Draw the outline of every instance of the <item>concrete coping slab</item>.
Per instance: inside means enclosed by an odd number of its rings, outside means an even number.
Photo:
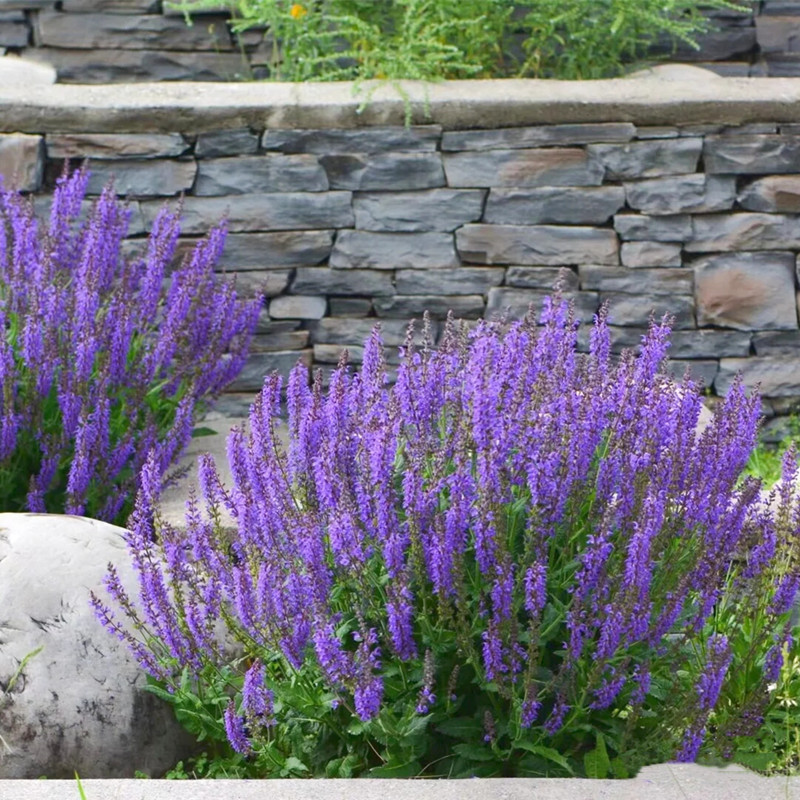
[[[35,87],[0,81],[0,131],[37,133],[64,132],[144,132],[165,131],[187,133],[246,127],[258,129],[318,128],[348,128],[404,124],[406,107],[396,86],[366,83],[360,94],[354,94],[354,83],[193,83],[175,82],[101,85],[43,85]],[[757,121],[800,122],[800,78],[722,78],[711,75],[701,81],[694,70],[691,75],[650,71],[634,78],[589,81],[519,80],[446,81],[441,83],[399,82],[408,97],[414,124],[437,124],[446,129],[492,128],[561,123],[630,122],[649,126],[716,123],[735,125]],[[371,99],[366,108],[360,108],[368,95]]]
[[[490,779],[442,780],[277,780],[269,781],[217,780],[192,781],[140,780],[82,780],[86,800],[383,800],[388,797],[394,800],[754,800],[798,800],[800,796],[800,778],[763,777],[735,765],[720,769],[688,764],[663,764],[644,768],[635,779],[615,781],[580,779]],[[77,782],[65,780],[0,781],[0,800],[78,800]]]

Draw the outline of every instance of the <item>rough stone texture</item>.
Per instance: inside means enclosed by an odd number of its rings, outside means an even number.
[[[600,162],[586,153],[582,148],[551,148],[526,150],[496,150],[484,152],[467,152],[444,154],[444,166],[448,185],[452,187],[516,187],[600,185],[603,180],[604,169]]]
[[[372,303],[370,299],[355,297],[338,297],[334,296],[329,298],[329,309],[331,316],[338,317],[350,317],[357,318],[369,316],[373,310]]]
[[[474,151],[512,149],[548,146],[558,146],[593,143],[628,142],[636,135],[636,127],[630,123],[603,123],[599,124],[561,124],[521,128],[502,128],[473,131],[447,131],[443,133],[441,149],[445,151]]]
[[[778,357],[724,358],[720,359],[720,368],[714,383],[716,393],[723,396],[727,393],[737,375],[741,374],[745,386],[752,391],[757,386],[762,397],[793,397],[800,396],[800,357],[791,358],[783,355]]]
[[[429,269],[455,267],[459,265],[452,235],[443,233],[378,233],[346,230],[339,232],[329,263],[332,268],[341,269],[361,268],[366,269],[382,269],[386,270],[406,268]]]
[[[316,363],[331,364],[338,364],[345,348],[340,345],[322,344],[314,344],[313,349],[314,360]],[[363,361],[364,346],[350,345],[346,348],[348,355],[348,361],[353,364],[361,364]]]
[[[681,246],[677,244],[647,241],[632,241],[621,244],[620,256],[622,265],[631,268],[666,267],[678,267],[682,265]]]
[[[765,54],[774,53],[796,52],[800,51],[800,17],[794,16],[759,15],[756,19],[756,26],[757,40],[760,51]]]
[[[796,356],[800,355],[800,331],[767,331],[752,334],[752,343],[756,356],[776,356],[783,355]],[[748,354],[742,352],[743,356]]]
[[[145,674],[125,645],[101,628],[88,601],[90,589],[107,600],[102,583],[109,561],[116,565],[122,582],[132,596],[138,596],[138,584],[120,528],[86,518],[52,515],[3,513],[0,517],[0,678],[4,688],[25,657],[33,653],[11,691],[0,698],[0,728],[5,746],[0,761],[0,778],[71,778],[76,770],[84,778],[133,777],[136,769],[158,776],[194,751],[194,739],[180,728],[170,707],[145,690]]]
[[[37,40],[42,46],[60,48],[89,49],[156,49],[185,51],[208,50],[216,51],[232,49],[233,44],[223,17],[209,18],[207,24],[187,26],[183,20],[157,14],[151,15],[113,14],[104,13],[72,14],[54,11],[42,10],[35,16]]]
[[[329,187],[327,176],[316,157],[308,155],[266,155],[201,160],[198,164],[198,174],[194,193],[199,196],[257,193],[307,191],[311,192],[326,191]]]
[[[204,233],[225,216],[230,231],[258,231],[336,228],[352,227],[354,221],[350,192],[286,192],[282,193],[233,195],[218,197],[189,197],[184,200],[181,217],[183,234]],[[147,224],[151,225],[161,207],[161,202],[144,202],[142,208]]]
[[[456,232],[456,242],[459,253],[465,262],[480,264],[550,265],[589,264],[615,265],[619,263],[618,241],[613,231],[599,228],[585,227],[523,226],[474,224],[465,226]]]
[[[773,175],[758,179],[747,185],[740,193],[738,197],[738,203],[744,208],[751,211],[789,213],[800,213],[800,175]]]
[[[413,232],[436,231],[451,232],[462,225],[480,220],[483,210],[485,191],[450,189],[445,188],[426,191],[359,193],[353,197],[353,207],[355,214],[355,224],[358,229],[374,231],[400,231]]]
[[[669,294],[675,293],[690,294],[693,290],[693,274],[690,270],[666,268],[630,270],[624,267],[608,267],[592,265],[582,265],[578,267],[581,289],[626,293]]]
[[[694,307],[694,297],[679,295],[602,293],[601,301],[608,301],[610,305],[609,318],[610,324],[621,326],[646,327],[652,315],[659,318],[666,313],[674,317],[673,330],[695,328]]]
[[[198,136],[195,148],[195,154],[197,158],[207,158],[254,154],[258,151],[259,141],[259,135],[246,128],[233,130],[202,133]]]
[[[637,179],[695,172],[703,145],[703,140],[698,137],[684,137],[686,138],[645,141],[618,145],[589,145],[586,150],[599,160],[606,169],[606,179]]]
[[[775,329],[798,329],[794,282],[795,259],[791,253],[743,253],[715,256],[698,261],[694,264],[698,325],[728,327],[744,330]]]
[[[42,182],[44,167],[43,149],[41,136],[21,134],[0,134],[0,175],[3,179],[6,187],[26,191],[34,191],[39,188]]]
[[[264,297],[269,298],[280,295],[288,288],[291,275],[290,270],[280,270],[271,269],[261,272],[246,271],[244,272],[226,271],[226,275],[236,279],[237,288],[241,288],[246,296],[254,296],[258,294]]]
[[[666,177],[625,183],[625,195],[629,206],[646,214],[659,215],[672,215],[684,213],[705,213],[731,210],[736,199],[736,179],[732,176],[710,176],[696,173],[677,177]]]
[[[746,250],[763,250],[800,248],[800,218],[782,215],[757,213],[741,213],[709,217],[699,216],[692,218],[693,235],[684,248],[689,252],[712,252]]]
[[[343,189],[369,191],[383,191],[425,189],[445,186],[441,157],[438,153],[418,152],[407,153],[399,152],[374,154],[373,155],[351,154],[333,154],[320,156],[319,160],[327,175],[332,189]],[[304,156],[293,156],[299,158]]]
[[[313,361],[313,351],[309,349],[268,352],[257,352],[251,353],[243,369],[226,391],[233,392],[257,392],[262,389],[265,377],[276,370],[286,376],[299,361],[309,368]]]
[[[792,173],[800,172],[800,143],[796,136],[779,135],[729,136],[706,136],[703,152],[705,170],[709,173],[744,174],[762,174],[774,172]]]
[[[540,310],[543,299],[553,293],[528,289],[500,287],[489,290],[486,314],[487,318],[500,316],[508,312],[512,317],[517,318],[524,316],[532,304],[536,312]],[[575,302],[576,317],[586,322],[590,321],[599,308],[600,302],[597,293],[587,292],[565,292],[564,297]]]
[[[355,269],[339,270],[326,267],[298,267],[292,285],[292,291],[299,294],[343,295],[392,296],[395,292],[391,273],[386,271]]]
[[[690,379],[699,383],[702,389],[708,389],[712,387],[719,371],[719,362],[715,359],[704,360],[700,359],[696,359],[686,360],[671,358],[667,364],[667,373],[671,375],[677,380],[682,380],[688,370]]]
[[[128,231],[128,236],[139,236],[149,232],[149,227],[146,228],[139,201],[126,201],[126,205],[130,212]],[[33,196],[34,210],[39,219],[49,219],[52,206],[52,195],[46,195],[38,193]],[[81,204],[80,213],[81,219],[88,219],[93,206],[93,200],[86,199]],[[163,201],[159,201],[159,206],[163,205]]]
[[[325,316],[327,305],[324,297],[309,295],[285,295],[271,300],[269,306],[270,317],[277,319],[305,319],[318,320]]]
[[[267,233],[234,233],[227,236],[226,245],[218,265],[220,267],[235,267],[239,269],[255,269],[275,267],[314,266],[323,262],[330,256],[334,232],[326,229],[316,231],[287,231]]]
[[[749,355],[751,334],[737,331],[701,329],[702,330],[683,330],[673,331],[670,337],[671,344],[668,352],[670,358],[687,359],[708,359],[724,357],[744,357]],[[618,352],[625,348],[638,348],[647,332],[648,328],[621,327],[609,326],[611,342],[613,352]]]
[[[389,127],[371,127],[363,129],[319,130],[267,130],[262,137],[262,146],[267,150],[275,150],[289,154],[308,153],[322,155],[356,154],[371,155],[383,153],[391,154],[400,151],[436,151],[441,131],[441,126],[430,125],[428,126],[411,126],[407,128]]]
[[[50,134],[45,139],[47,155],[50,159],[84,158],[97,159],[148,158],[164,158],[183,155],[190,147],[180,134],[155,134]]]
[[[598,187],[545,187],[529,189],[512,189],[496,188],[490,190],[483,221],[489,223],[529,225],[542,223],[603,224],[625,205],[625,190],[618,186],[602,186]]]
[[[396,292],[400,295],[455,295],[486,294],[492,286],[503,284],[504,272],[503,268],[483,267],[468,268],[463,268],[432,270],[402,269],[397,271],[395,279]]]
[[[6,21],[0,20],[0,46],[5,47],[21,48],[26,46],[29,40],[30,32],[28,25],[24,22]]]
[[[505,284],[510,287],[527,288],[538,288],[552,290],[560,280],[567,290],[579,289],[578,273],[572,269],[541,266],[530,267],[526,266],[509,266],[506,271]]]
[[[104,161],[100,160],[92,162],[88,188],[88,194],[99,194],[107,183],[113,179],[115,190],[118,194],[141,197],[152,196],[173,196],[187,191],[192,187],[197,171],[197,164],[192,160],[181,161],[161,159],[144,160],[121,159],[112,161]]]
[[[372,319],[361,319],[353,320],[343,318],[327,317],[311,325],[311,338],[314,343],[336,344],[340,345],[361,344],[369,337],[378,320]],[[386,319],[380,321],[382,338],[387,347],[399,347],[405,342],[409,321],[393,319]],[[439,327],[438,323],[434,320],[431,331],[432,337],[436,337]],[[415,341],[421,342],[421,326],[417,325]]]
[[[390,317],[408,320],[412,318],[420,319],[426,311],[433,319],[445,319],[450,311],[456,318],[471,319],[477,319],[483,316],[486,306],[483,296],[461,294],[448,296],[443,294],[429,295],[418,294],[405,296],[398,294],[391,297],[382,297],[373,299],[373,306],[378,317]]]
[[[623,213],[614,216],[614,227],[622,240],[627,241],[684,242],[692,238],[692,220],[688,215],[683,215],[656,217],[640,214]]]

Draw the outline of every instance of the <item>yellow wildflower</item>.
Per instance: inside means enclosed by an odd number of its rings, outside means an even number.
[[[302,4],[296,3],[291,6],[290,13],[291,17],[295,19],[300,19],[308,13],[306,8]]]

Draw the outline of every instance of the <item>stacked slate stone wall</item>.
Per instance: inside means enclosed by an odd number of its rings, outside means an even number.
[[[428,311],[438,326],[451,308],[461,318],[524,313],[531,302],[538,304],[561,274],[582,318],[589,319],[603,301],[610,301],[614,348],[637,345],[652,313],[675,315],[672,355],[677,372],[688,368],[710,389],[722,396],[739,371],[750,385],[760,382],[767,412],[788,413],[800,395],[800,334],[797,297],[800,244],[800,124],[700,125],[656,128],[620,122],[448,131],[437,125],[307,130],[219,130],[193,136],[176,133],[0,134],[0,174],[34,196],[42,208],[65,159],[92,158],[90,192],[96,194],[113,175],[118,192],[128,195],[134,212],[128,253],[141,252],[146,232],[165,199],[183,194],[184,250],[225,214],[230,232],[221,267],[267,298],[254,353],[232,390],[252,394],[273,368],[285,374],[298,359],[328,369],[346,346],[357,363],[365,336],[379,320],[389,346],[401,344],[409,319]]]
[[[269,41],[262,30],[251,30],[237,36],[230,31],[225,13],[197,13],[193,27],[186,27],[182,15],[169,9],[158,0],[0,0],[0,49],[46,62],[56,67],[60,83],[88,83],[175,80],[225,80],[266,75],[270,52]],[[652,49],[660,56],[674,62],[693,62],[726,76],[800,76],[800,0],[736,0],[746,11],[717,10],[711,13],[714,29],[698,38],[699,50],[663,41]]]

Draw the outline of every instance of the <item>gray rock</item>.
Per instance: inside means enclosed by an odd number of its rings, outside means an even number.
[[[102,585],[109,561],[117,567],[122,583],[132,597],[138,597],[139,583],[119,527],[84,518],[54,515],[5,513],[0,516],[0,682],[4,688],[27,656],[31,655],[10,692],[0,694],[0,728],[4,746],[0,761],[0,779],[73,778],[76,770],[82,778],[133,778],[136,769],[158,776],[197,749],[193,738],[182,730],[169,706],[144,689],[146,675],[125,644],[101,628],[88,601],[91,589],[105,602],[109,599]]]
[[[794,16],[760,15],[755,18],[757,40],[760,51],[765,54],[776,53],[796,52],[800,51],[800,17]]]
[[[434,231],[451,232],[465,223],[478,221],[482,216],[485,190],[464,190],[443,188],[424,191],[398,192],[358,193],[353,197],[353,207],[355,214],[355,224],[358,229],[374,231],[406,231],[411,232]]]
[[[345,230],[338,233],[333,251],[330,258],[330,267],[338,269],[350,269],[354,268],[391,270],[405,268],[425,269],[455,267],[459,265],[452,234],[442,233],[377,233]]]
[[[633,241],[623,243],[620,252],[622,264],[626,267],[633,268],[664,267],[678,267],[682,266],[681,246],[677,244],[647,241]]]
[[[235,380],[227,387],[226,392],[257,392],[262,389],[265,377],[273,372],[277,372],[286,377],[299,361],[310,368],[313,360],[313,351],[310,349],[267,352],[254,352],[249,355],[244,367]]]
[[[646,214],[659,215],[672,215],[690,212],[694,213],[724,211],[731,209],[736,199],[736,179],[732,176],[710,176],[700,173],[690,175],[658,178],[634,182],[625,182],[625,194],[629,206]]]
[[[382,297],[373,299],[373,306],[378,317],[388,317],[399,318],[407,320],[413,318],[421,319],[426,311],[433,319],[445,319],[450,311],[457,319],[477,319],[483,316],[486,306],[483,295],[445,295],[441,294],[429,295],[398,295],[391,297]]]
[[[396,290],[399,295],[433,295],[437,294],[452,295],[486,294],[490,287],[502,284],[506,272],[503,268],[486,267],[462,268],[433,270],[407,269],[398,270],[395,279]]]
[[[556,186],[598,186],[603,182],[604,169],[600,162],[580,148],[548,148],[525,150],[495,150],[483,152],[468,152],[445,154],[444,165],[448,185],[452,187],[521,187]]]
[[[603,293],[600,300],[609,302],[609,322],[614,325],[622,326],[647,327],[652,316],[659,320],[666,313],[674,318],[673,330],[695,328],[694,309],[694,297],[679,295],[641,294],[637,295],[617,293]]]
[[[182,135],[174,133],[132,134],[47,134],[45,141],[48,158],[61,160],[74,158],[105,159],[167,158],[184,154],[190,148]]]
[[[256,231],[312,229],[352,227],[354,222],[350,192],[285,192],[281,193],[231,195],[219,197],[187,197],[182,204],[182,232],[187,233],[204,233],[225,216],[230,231]],[[142,207],[146,222],[150,225],[162,206],[156,202],[143,202]]]
[[[231,50],[233,45],[224,17],[208,18],[208,24],[187,26],[181,18],[172,18],[158,14],[146,15],[99,13],[71,14],[43,9],[37,14],[35,20],[38,43],[43,46],[61,48],[90,49],[98,48],[182,50],[186,51],[207,50],[220,51]]]
[[[362,345],[369,337],[372,331],[379,322],[383,342],[388,347],[399,347],[405,342],[409,324],[409,320],[389,319],[378,320],[372,319],[351,319],[332,317],[326,317],[316,323],[311,323],[311,338],[314,343],[334,344],[348,346],[353,344]],[[421,324],[416,323],[414,342],[421,342]],[[431,324],[432,335],[435,339],[440,326],[438,322],[434,320]]]
[[[706,173],[745,174],[790,173],[800,172],[800,142],[795,136],[781,135],[753,135],[732,137],[720,136],[706,136],[703,155]]]
[[[329,309],[331,316],[344,317],[366,317],[370,315],[373,309],[371,299],[353,297],[329,297]]]
[[[532,306],[536,314],[540,312],[542,303],[545,297],[551,296],[553,292],[501,287],[490,289],[486,311],[486,318],[502,316],[508,314],[513,318],[522,318]],[[563,297],[575,303],[576,318],[589,323],[599,307],[600,302],[597,294],[590,292],[565,292]]]
[[[747,210],[765,212],[800,213],[800,175],[772,175],[758,179],[747,185],[739,195],[738,200],[739,204]]]
[[[305,155],[266,155],[262,156],[245,156],[234,158],[204,159],[199,162],[197,180],[194,193],[199,196],[238,194],[306,191],[311,192],[326,191],[329,187],[327,176],[315,156]]]
[[[187,52],[160,50],[82,49],[66,49],[47,47],[38,47],[26,50],[26,57],[38,62],[42,68],[46,65],[55,69],[60,83],[96,84],[120,82],[125,83],[148,81],[226,81],[244,77],[248,66],[239,52]]]
[[[355,364],[361,364],[363,360],[364,347],[356,345],[349,345],[345,348],[340,345],[326,344],[314,344],[313,349],[314,363],[331,364],[338,364],[345,349],[347,350],[348,358],[348,362]]]
[[[159,0],[62,0],[61,6],[63,11],[84,13],[102,11],[117,13],[158,13],[160,4]]]
[[[751,77],[797,77],[800,73],[800,53],[783,53],[781,54],[770,54],[764,57],[751,68]]]
[[[688,252],[712,252],[748,250],[800,249],[800,217],[759,213],[739,213],[737,214],[693,217],[693,237],[686,243],[685,248]]]
[[[105,185],[113,179],[115,191],[119,194],[142,197],[153,196],[173,196],[191,189],[197,172],[197,164],[192,160],[181,161],[175,160],[142,160],[120,159],[113,161],[104,161],[100,160],[92,162],[87,193],[91,195],[100,194]]]
[[[434,152],[392,152],[372,154],[332,154],[320,156],[319,160],[327,174],[331,188],[368,191],[385,191],[427,189],[445,186],[444,173],[442,167],[441,154]],[[311,156],[294,156],[294,158],[311,158]]]
[[[273,299],[269,302],[269,316],[274,319],[306,319],[317,320],[326,315],[327,303],[325,297],[306,295],[284,295]]]
[[[226,276],[235,279],[237,288],[246,296],[251,297],[258,295],[269,298],[280,295],[288,288],[291,275],[290,270],[283,270],[267,269],[269,270],[236,272],[226,271]]]
[[[354,154],[394,154],[400,151],[436,151],[442,128],[433,124],[428,126],[392,127],[373,127],[349,129],[315,130],[266,130],[262,139],[262,146],[267,150],[275,150],[285,153],[309,153],[323,155]]]
[[[712,256],[694,263],[698,325],[728,327],[743,330],[781,329],[798,329],[798,323],[795,297],[794,254],[782,252],[754,253],[743,252],[727,255]]]
[[[465,262],[478,264],[549,265],[590,264],[617,265],[619,261],[619,243],[613,231],[605,229],[589,227],[521,226],[473,224],[464,226],[456,232],[456,242],[459,253]]]
[[[26,191],[35,191],[41,187],[44,169],[44,155],[43,140],[41,136],[13,133],[15,134],[0,134],[0,176],[3,180],[5,188]]]
[[[757,332],[752,335],[752,343],[756,356],[779,356],[783,355],[794,356],[800,356],[800,331],[775,331]],[[747,355],[746,352],[740,355]]]
[[[506,271],[505,285],[510,287],[543,289],[552,290],[559,281],[563,282],[566,289],[577,290],[579,286],[578,276],[574,269],[539,266],[528,267],[520,266],[509,266]]]
[[[712,387],[719,372],[719,361],[712,359],[706,360],[698,359],[684,360],[671,358],[666,365],[667,373],[679,381],[683,379],[688,369],[690,379],[700,384],[700,388],[707,389]]]
[[[56,72],[53,68],[30,59],[7,55],[0,58],[0,85],[7,87],[22,85],[29,87],[47,85],[54,83],[56,79]]]
[[[701,330],[676,330],[671,333],[668,354],[671,358],[684,359],[717,359],[721,357],[746,357],[750,351],[750,334],[744,332],[705,329]],[[616,353],[624,348],[635,349],[639,346],[648,329],[644,327],[640,328],[609,326],[612,349]]]
[[[390,296],[395,293],[391,272],[386,271],[355,269],[339,270],[326,267],[299,267],[296,271],[291,291],[300,294],[340,295],[358,295],[370,297],[381,296]]]
[[[290,330],[288,331],[276,331],[265,334],[259,334],[253,337],[250,352],[271,352],[291,350],[298,350],[307,348],[309,344],[310,332],[306,330]]]
[[[0,20],[0,47],[7,47],[20,48],[25,47],[29,44],[30,29],[26,22],[4,21]]]
[[[624,213],[615,215],[614,220],[614,227],[621,239],[628,241],[684,242],[692,238],[692,219],[687,215],[665,216],[663,217]]]
[[[736,376],[740,374],[745,386],[752,391],[757,388],[762,397],[795,397],[800,395],[800,357],[791,358],[783,355],[778,357],[760,357],[721,359],[719,372],[714,382],[714,389],[717,394],[723,396],[728,392]]]
[[[632,123],[591,123],[587,124],[561,124],[516,128],[500,128],[472,131],[448,131],[442,135],[442,151],[466,151],[529,148],[542,146],[579,144],[609,142],[626,142],[631,140],[637,131]]]
[[[717,61],[731,59],[751,52],[756,44],[756,32],[753,27],[741,26],[734,26],[693,34],[698,46],[697,50],[686,42],[676,42],[669,36],[662,36],[658,46],[650,51],[669,57],[677,61]]]
[[[652,139],[675,138],[680,135],[679,129],[674,126],[636,126],[636,138],[640,140]]]
[[[546,187],[527,189],[505,188],[494,188],[490,191],[484,216],[484,222],[490,223],[526,225],[544,223],[603,224],[625,205],[625,190],[619,186],[599,186],[595,187]]]
[[[331,252],[333,241],[333,231],[327,230],[317,231],[288,231],[264,233],[234,233],[227,236],[226,245],[219,263],[219,267],[235,267],[241,269],[257,269],[269,267],[315,266],[327,260]]]
[[[206,158],[245,155],[255,154],[258,150],[259,136],[246,128],[218,131],[199,134],[195,147],[195,154],[197,158]]]
[[[660,294],[691,294],[693,290],[693,275],[692,270],[668,268],[644,269],[631,270],[624,267],[610,267],[591,265],[582,265],[578,267],[581,289],[609,292]]]
[[[130,201],[125,204],[131,212],[127,236],[137,236],[149,233],[150,227],[145,225],[139,202],[135,201]],[[40,219],[49,220],[52,207],[52,195],[37,194],[33,195],[34,211]],[[80,215],[81,219],[87,219],[93,207],[93,200],[85,200],[81,202]]]
[[[655,177],[666,175],[691,173],[696,170],[703,143],[701,138],[684,137],[676,139],[650,140],[625,144],[589,145],[586,150],[606,168],[606,178],[620,180]]]

